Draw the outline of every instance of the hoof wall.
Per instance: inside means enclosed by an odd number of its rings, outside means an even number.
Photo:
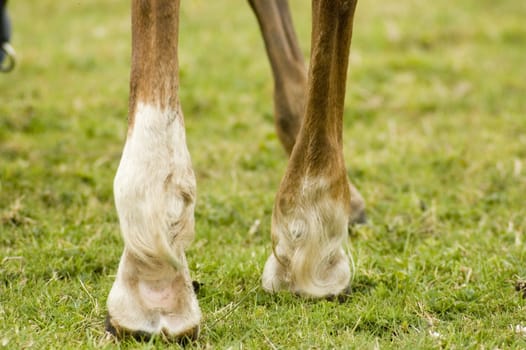
[[[148,342],[154,337],[158,336],[168,342],[177,343],[184,346],[197,340],[199,333],[199,327],[198,325],[180,334],[175,335],[171,334],[163,329],[159,334],[152,334],[148,332],[139,330],[131,330],[115,326],[112,322],[111,316],[107,314],[105,322],[105,326],[106,332],[118,339],[132,338],[139,342]]]

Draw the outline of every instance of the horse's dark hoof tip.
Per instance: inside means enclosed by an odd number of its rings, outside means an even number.
[[[520,280],[515,283],[515,290],[518,292],[520,292],[523,299],[526,299],[526,281],[525,281]]]
[[[347,287],[340,293],[336,295],[329,295],[326,297],[324,298],[328,301],[335,302],[341,303],[340,304],[344,303],[349,299],[351,292],[350,287]]]
[[[132,338],[139,342],[149,342],[154,336],[158,336],[167,342],[176,343],[184,347],[185,346],[190,344],[197,340],[199,333],[199,327],[198,325],[190,329],[179,335],[174,336],[167,334],[163,330],[160,334],[154,335],[144,331],[134,331],[126,329],[119,329],[112,324],[111,320],[111,316],[107,314],[105,322],[105,328],[107,333],[119,340],[126,338]]]
[[[205,284],[197,281],[192,281],[192,286],[195,293],[196,294],[198,294],[201,289],[204,285]]]
[[[152,335],[146,332],[140,331],[132,331],[124,329],[120,330],[113,325],[111,321],[111,317],[108,312],[105,321],[105,328],[106,332],[118,339],[122,339],[128,337],[132,338],[140,342],[147,342],[151,339]]]

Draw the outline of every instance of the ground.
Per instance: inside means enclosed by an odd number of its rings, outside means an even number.
[[[481,349],[526,348],[526,303],[514,285],[526,278],[525,232],[526,228],[526,128],[525,1],[460,0],[454,3],[410,0],[403,2],[361,1],[357,7],[344,122],[345,153],[349,174],[367,200],[369,223],[351,231],[348,247],[356,265],[351,297],[345,303],[302,300],[288,294],[267,295],[260,286],[260,273],[271,249],[269,229],[274,196],[287,161],[274,132],[271,100],[272,81],[256,22],[245,2],[196,1],[183,2],[181,18],[181,98],[186,118],[188,141],[198,182],[196,239],[188,252],[193,278],[203,283],[198,297],[204,314],[201,337],[191,348],[321,348],[392,349],[467,348]],[[0,348],[162,348],[166,346],[159,338],[140,346],[132,340],[116,343],[104,337],[105,301],[115,274],[122,247],[112,195],[112,182],[125,138],[130,54],[129,0],[60,1],[10,1],[14,30],[13,43],[19,54],[19,66],[12,74],[0,76]],[[293,0],[292,5],[302,47],[307,57],[310,30],[309,9],[305,1]]]

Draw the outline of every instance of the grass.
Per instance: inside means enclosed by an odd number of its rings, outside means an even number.
[[[199,1],[184,2],[181,17],[181,97],[186,117],[188,141],[198,181],[197,236],[188,254],[193,276],[204,284],[198,298],[204,315],[201,338],[191,348],[248,348],[465,349],[526,348],[526,302],[513,286],[526,277],[525,237],[526,223],[526,67],[524,63],[526,2],[515,1],[462,0],[454,3],[409,0],[390,3],[373,0],[358,4],[345,113],[345,152],[350,175],[368,202],[369,224],[356,228],[349,237],[356,270],[348,303],[300,300],[286,293],[270,296],[260,289],[259,275],[270,250],[269,225],[274,195],[287,162],[274,132],[271,100],[272,83],[257,25],[246,3]],[[142,345],[131,340],[115,343],[104,339],[105,300],[113,281],[122,248],[112,197],[112,181],[124,142],[126,123],[130,42],[128,1],[44,1],[9,2],[14,26],[13,43],[21,56],[17,70],[0,78],[0,346],[9,349],[168,348],[159,338]],[[297,0],[292,2],[298,33],[307,56],[310,28],[309,7]]]

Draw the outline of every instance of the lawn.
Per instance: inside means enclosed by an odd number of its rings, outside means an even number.
[[[181,98],[186,118],[188,144],[197,177],[196,239],[187,253],[193,278],[204,284],[198,296],[203,313],[201,338],[189,348],[278,349],[304,348],[407,349],[491,349],[526,348],[526,300],[514,287],[526,278],[526,6],[526,2],[514,0],[407,1],[390,3],[378,0],[361,1],[357,6],[344,120],[344,146],[349,175],[367,200],[369,222],[352,230],[348,238],[355,266],[351,297],[344,303],[302,300],[286,293],[267,295],[260,287],[260,273],[271,249],[269,229],[274,196],[287,162],[274,131],[271,75],[255,19],[245,1],[194,1],[183,1],[180,38]],[[129,1],[10,1],[14,32],[13,43],[20,57],[16,71],[0,77],[0,349],[167,348],[159,338],[143,345],[131,340],[115,342],[104,336],[105,303],[123,247],[112,197],[112,183],[125,139],[130,55]],[[291,1],[297,30],[306,58],[310,39],[310,8],[305,0]]]

